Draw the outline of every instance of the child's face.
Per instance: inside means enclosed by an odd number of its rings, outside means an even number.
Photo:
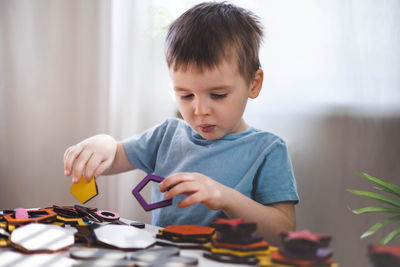
[[[256,79],[249,85],[244,78],[239,72],[236,62],[228,62],[224,59],[217,68],[200,70],[196,66],[189,65],[185,71],[180,70],[174,71],[171,67],[170,72],[180,112],[187,123],[204,138],[211,140],[218,139],[227,134],[244,131],[248,127],[242,117],[245,109],[248,98],[256,98],[261,88],[262,80],[262,72],[260,69],[257,73],[261,72],[260,79]]]

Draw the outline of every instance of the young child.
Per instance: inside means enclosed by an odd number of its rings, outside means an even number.
[[[262,36],[262,30],[258,18],[251,12],[227,3],[202,3],[190,9],[173,22],[169,29],[166,41],[166,57],[180,112],[184,120],[176,119],[169,119],[137,136],[118,142],[108,135],[99,135],[91,137],[67,149],[64,156],[64,171],[67,176],[72,174],[74,183],[78,182],[82,174],[87,178],[128,171],[136,168],[166,178],[160,185],[153,183],[152,198],[153,202],[173,198],[173,205],[153,211],[153,224],[160,226],[183,224],[207,225],[218,217],[241,218],[258,223],[258,231],[268,241],[273,244],[279,243],[279,232],[295,229],[295,214],[294,205],[298,200],[295,181],[287,148],[283,140],[273,134],[250,127],[242,118],[248,98],[256,98],[260,92],[263,80],[263,72],[260,68],[258,55]]]

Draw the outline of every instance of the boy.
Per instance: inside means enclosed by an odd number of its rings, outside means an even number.
[[[117,143],[111,136],[99,135],[87,139],[78,144],[67,149],[64,156],[65,175],[73,175],[73,182],[77,183],[82,174],[88,179],[93,176],[123,172],[137,168],[167,178],[158,185],[153,183],[152,197],[153,201],[175,198],[172,206],[153,211],[153,224],[164,227],[173,224],[192,224],[207,225],[218,217],[242,218],[249,221],[257,222],[259,233],[272,244],[278,244],[280,231],[295,230],[295,217],[294,204],[298,201],[298,197],[290,160],[285,143],[278,136],[249,127],[242,117],[248,98],[256,98],[261,90],[263,79],[263,72],[260,68],[258,54],[262,36],[262,30],[257,17],[248,11],[226,3],[203,3],[192,8],[183,14],[170,26],[166,40],[166,57],[180,112],[184,120],[170,119],[137,136]]]

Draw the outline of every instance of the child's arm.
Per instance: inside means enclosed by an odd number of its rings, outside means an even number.
[[[199,203],[203,204],[210,209],[216,210],[219,209],[223,210],[228,217],[235,218],[242,218],[249,221],[253,221],[257,223],[258,228],[257,232],[260,234],[269,242],[276,245],[280,243],[280,232],[295,229],[295,212],[293,202],[284,202],[268,205],[263,205],[251,199],[237,191],[231,188],[221,184],[206,176],[198,173],[178,173],[167,177],[160,185],[160,191],[165,193],[165,198],[168,199],[180,194],[184,194],[188,196],[178,204],[178,208],[184,208]]]
[[[108,135],[96,135],[66,149],[64,156],[64,173],[66,176],[73,175],[73,182],[77,183],[83,174],[86,180],[89,181],[92,176],[97,177],[101,175],[108,175],[122,172],[134,169],[135,168],[130,162],[127,157],[123,146],[121,142],[116,142],[114,138]]]

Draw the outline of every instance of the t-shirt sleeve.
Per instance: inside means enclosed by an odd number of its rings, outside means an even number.
[[[157,158],[158,150],[163,138],[168,124],[168,120],[163,123],[159,125],[153,127],[140,134],[134,136],[126,139],[122,142],[125,152],[129,161],[135,168],[140,169],[148,173],[153,173],[154,171]]]
[[[260,203],[264,204],[268,204],[285,201],[292,201],[296,203],[300,200],[297,191],[297,187],[290,157],[287,147],[284,141],[279,138],[272,146],[270,150],[267,152],[263,163],[260,167],[256,181],[256,185],[255,200]]]

